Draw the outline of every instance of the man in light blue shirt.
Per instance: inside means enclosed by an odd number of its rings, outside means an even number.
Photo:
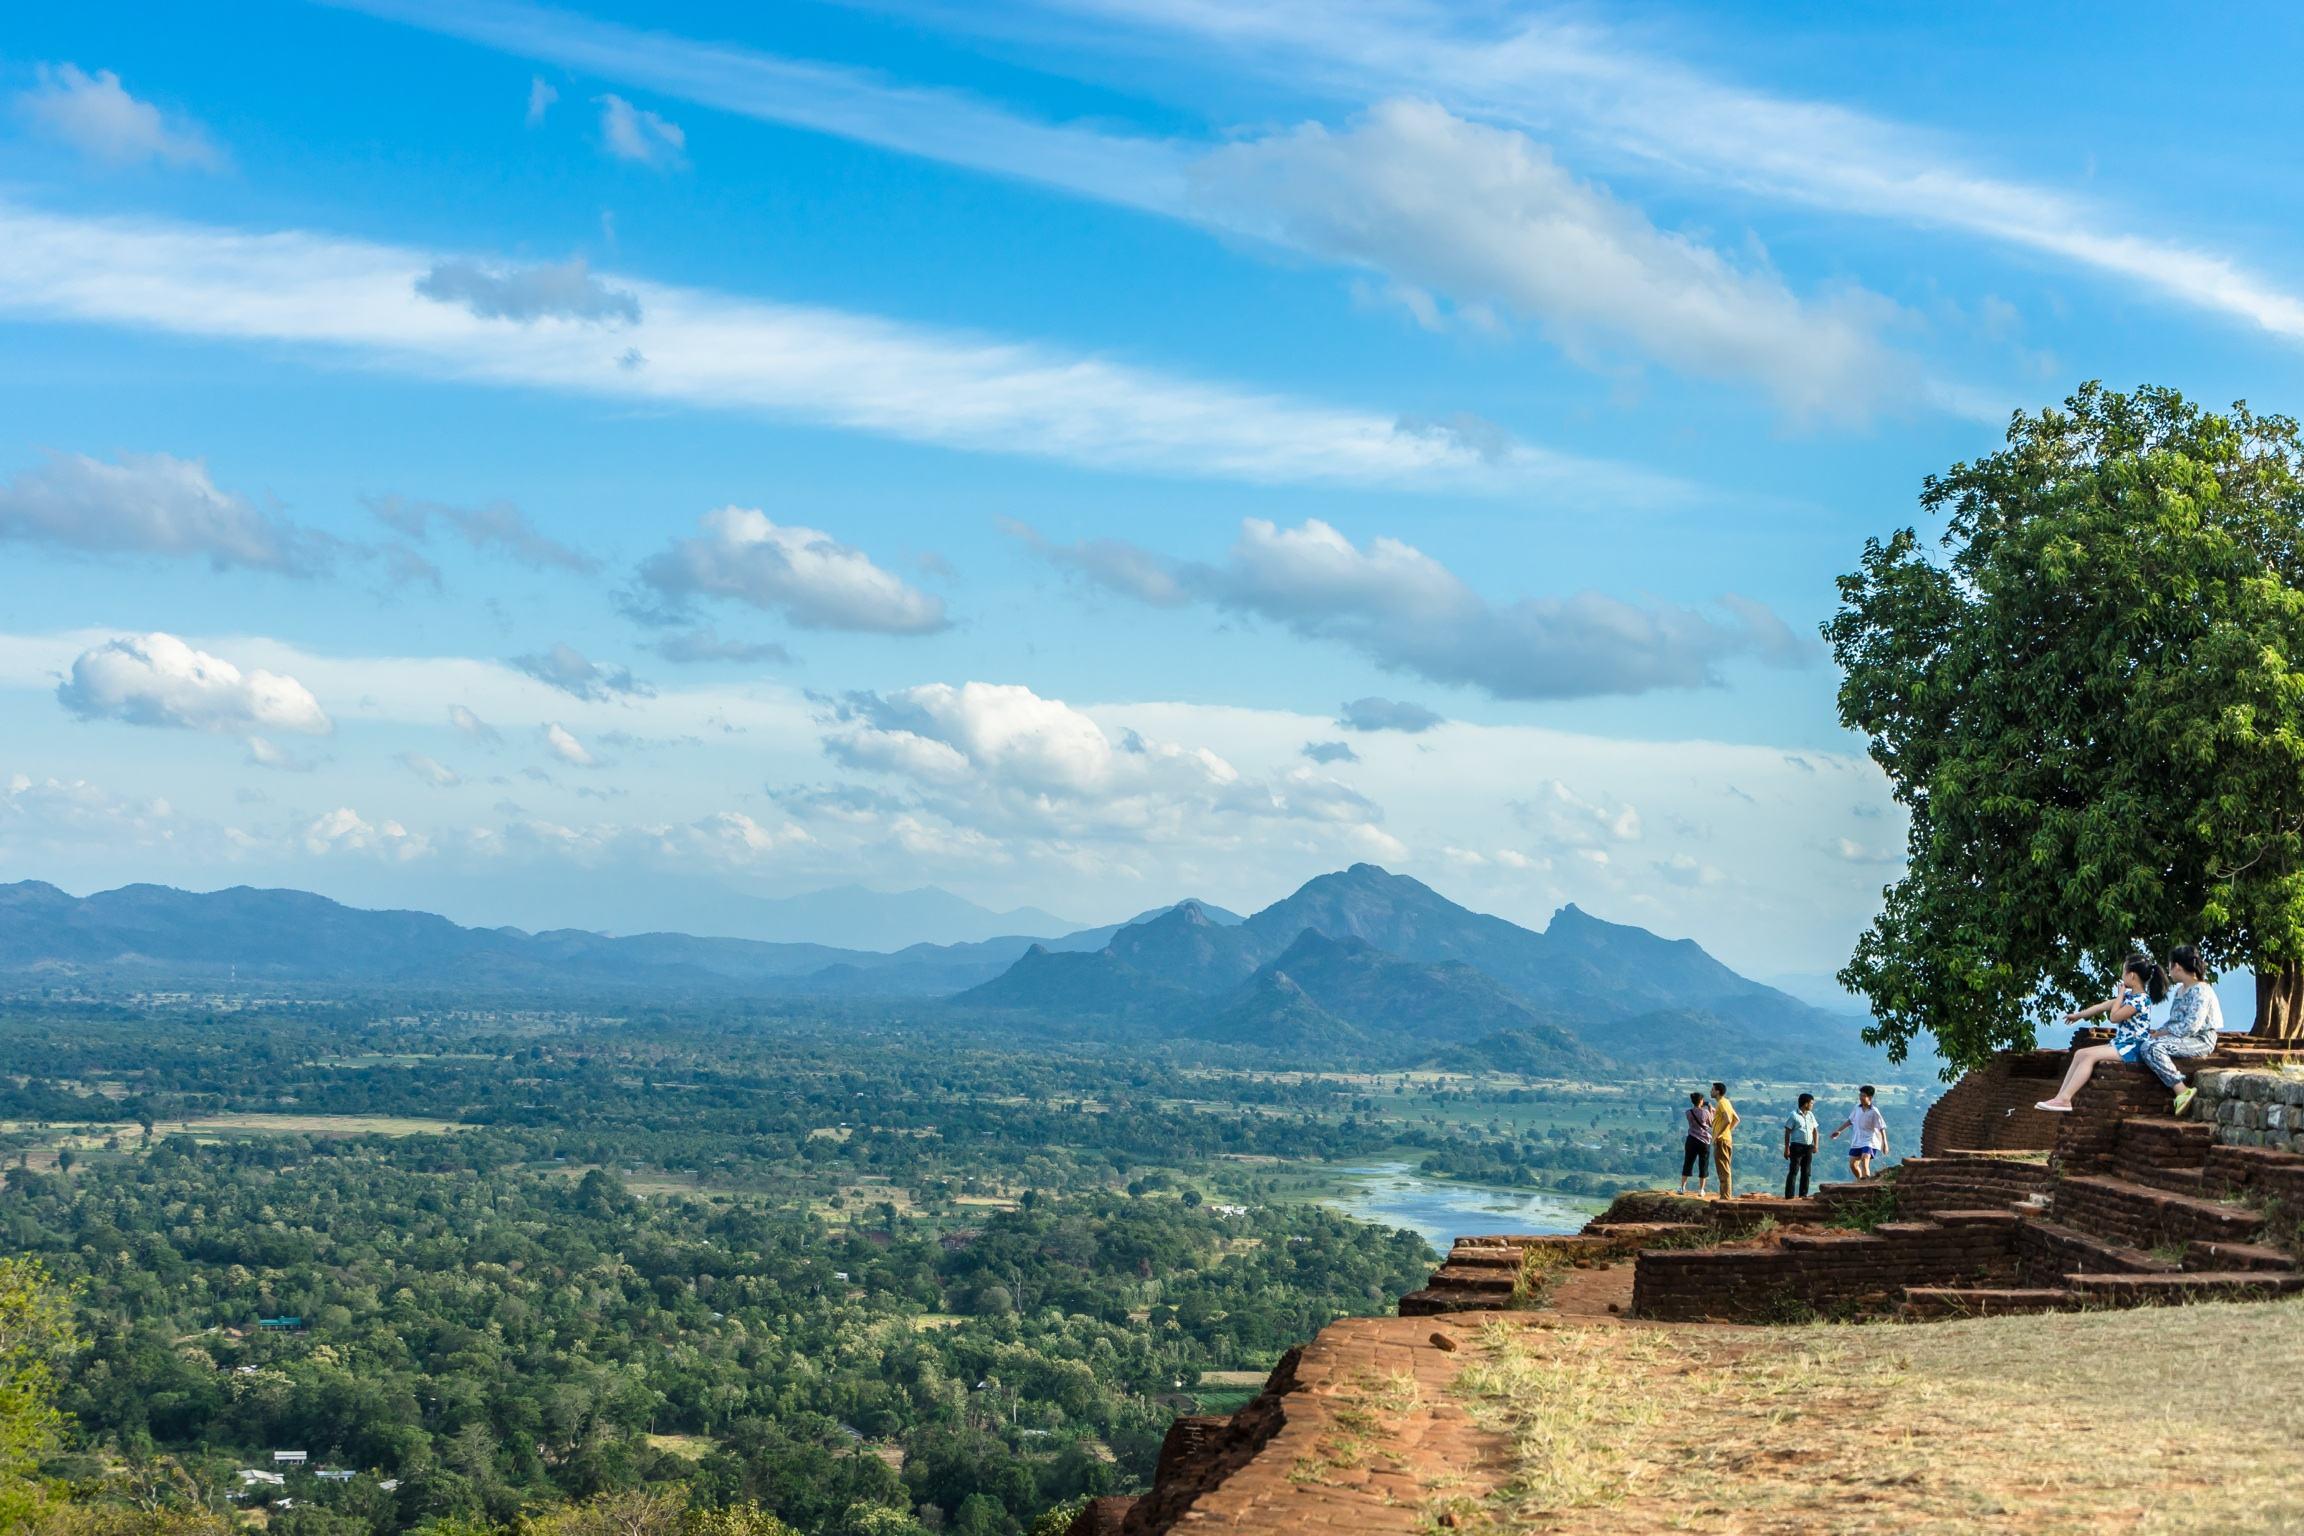
[[[1808,1195],[1814,1154],[1818,1142],[1819,1125],[1811,1109],[1816,1099],[1812,1093],[1799,1094],[1796,1111],[1783,1122],[1784,1155],[1788,1164],[1783,1195],[1789,1199]]]

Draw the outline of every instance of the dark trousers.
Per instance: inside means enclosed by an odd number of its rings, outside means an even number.
[[[1710,1172],[1711,1145],[1691,1136],[1684,1139],[1684,1157],[1681,1178],[1684,1182],[1692,1174],[1700,1180],[1708,1177]]]
[[[1813,1145],[1794,1143],[1789,1148],[1784,1193],[1785,1198],[1805,1197],[1809,1191],[1814,1149]]]

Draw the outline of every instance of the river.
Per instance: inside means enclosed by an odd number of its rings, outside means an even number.
[[[1536,1234],[1577,1232],[1599,1208],[1597,1203],[1555,1194],[1453,1183],[1426,1177],[1406,1163],[1384,1163],[1340,1170],[1354,1182],[1352,1192],[1323,1202],[1360,1220],[1417,1231],[1442,1255],[1457,1236],[1505,1233]]]

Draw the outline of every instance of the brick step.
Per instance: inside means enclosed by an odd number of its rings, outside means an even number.
[[[1459,1289],[1500,1293],[1508,1297],[1516,1285],[1518,1269],[1502,1270],[1486,1267],[1462,1266],[1450,1263],[1434,1271],[1427,1283],[1429,1289]]]
[[[2182,1265],[2183,1270],[2198,1272],[2266,1271],[2283,1272],[2297,1270],[2297,1258],[2283,1250],[2269,1245],[2195,1240],[2187,1245]]]
[[[1398,1315],[1404,1317],[1434,1316],[1457,1312],[1498,1310],[1510,1301],[1509,1293],[1500,1298],[1494,1292],[1470,1290],[1457,1287],[1428,1287],[1402,1297],[1397,1307]]]
[[[2146,1252],[2045,1219],[2029,1219],[2019,1230],[2017,1240],[2020,1266],[2027,1275],[2042,1280],[2058,1278],[2075,1271],[2122,1273],[2170,1273],[2177,1267]]]
[[[1489,1268],[1506,1270],[1516,1274],[1523,1263],[1526,1250],[1512,1247],[1469,1247],[1460,1242],[1450,1251],[1443,1263],[1451,1268]]]
[[[2076,1274],[2067,1277],[2067,1285],[2082,1302],[2099,1305],[2139,1305],[2152,1303],[2212,1300],[2251,1300],[2304,1292],[2304,1272],[2229,1271],[2225,1272],[2181,1272],[2157,1274]]]
[[[2057,1222],[2139,1249],[2168,1242],[2181,1243],[2194,1239],[2248,1243],[2256,1240],[2264,1231],[2264,1217],[2256,1210],[2140,1183],[2113,1174],[2069,1175],[2059,1182],[2052,1213]]]
[[[1996,1287],[1918,1286],[1905,1288],[1901,1315],[1907,1320],[2013,1315],[2066,1310],[2076,1304],[2073,1291],[2063,1287]]]

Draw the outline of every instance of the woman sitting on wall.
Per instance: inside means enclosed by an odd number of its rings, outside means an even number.
[[[2066,1023],[2077,1023],[2103,1014],[2115,1031],[2111,1043],[2076,1050],[2057,1094],[2034,1105],[2038,1109],[2058,1113],[2071,1111],[2073,1095],[2086,1085],[2099,1065],[2112,1059],[2140,1065],[2151,1028],[2148,1006],[2162,1001],[2169,994],[2162,969],[2149,955],[2137,954],[2126,962],[2120,987],[2111,999],[2065,1015]],[[2187,947],[2176,952],[2180,955],[2193,953]]]

